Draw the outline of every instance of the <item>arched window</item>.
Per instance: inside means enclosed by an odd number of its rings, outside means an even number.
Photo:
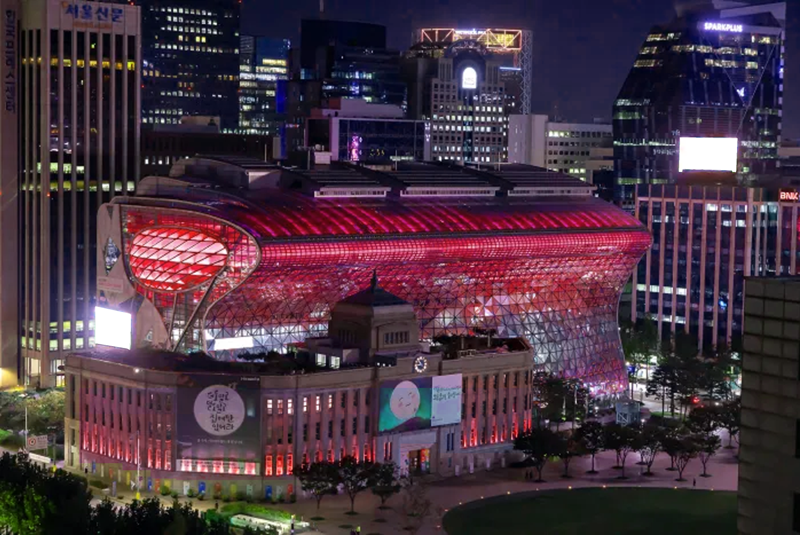
[[[477,74],[476,70],[472,67],[466,67],[462,72],[461,85],[462,89],[477,89]]]

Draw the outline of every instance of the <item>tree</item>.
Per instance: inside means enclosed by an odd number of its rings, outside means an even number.
[[[661,449],[670,457],[671,465],[667,470],[672,471],[676,470],[675,466],[676,460],[681,451],[682,443],[682,439],[676,431],[672,430],[665,430],[665,432],[661,439]]]
[[[645,475],[653,475],[652,466],[657,455],[661,451],[663,438],[665,434],[665,430],[659,426],[650,423],[643,425],[635,441],[634,449],[639,452],[642,462],[646,467]]]
[[[690,461],[698,455],[698,446],[693,436],[685,435],[679,439],[679,445],[675,459],[675,466],[678,472],[678,477],[675,481],[685,481],[683,474]]]
[[[740,338],[735,338],[731,344],[723,343],[718,343],[716,347],[706,348],[704,352],[707,368],[704,375],[701,379],[701,388],[708,394],[711,399],[719,401],[729,401],[733,395],[733,387],[737,386],[734,379],[739,376],[741,363],[740,358]]]
[[[659,335],[657,326],[649,316],[635,323],[628,320],[620,322],[620,334],[623,350],[626,360],[632,368],[629,378],[630,391],[629,398],[634,399],[633,387],[636,371],[639,366],[645,366],[646,380],[649,380],[649,367],[651,355],[658,350]]]
[[[548,458],[557,455],[559,451],[559,438],[557,434],[548,428],[544,427],[535,427],[527,431],[519,434],[514,441],[514,449],[521,451],[530,459],[533,467],[537,470],[538,476],[537,482],[543,482],[542,475],[542,471]]]
[[[412,533],[417,533],[427,517],[434,513],[438,514],[427,494],[427,487],[421,480],[417,479],[409,482],[403,487],[403,497],[401,510],[406,522],[406,530]]]
[[[374,465],[371,478],[370,485],[372,492],[380,498],[381,502],[380,508],[383,508],[390,497],[399,492],[402,488],[400,475],[396,465],[392,462],[379,463]]]
[[[22,453],[14,455],[6,453],[0,459],[0,526],[6,526],[10,532],[20,535],[60,534],[85,533],[88,527],[90,493],[83,479],[60,470],[51,472],[39,466],[29,462],[27,454]]]
[[[606,449],[615,451],[617,463],[617,466],[622,470],[620,479],[625,479],[625,468],[626,458],[634,448],[639,431],[636,427],[630,426],[624,426],[616,423],[612,423],[604,427],[604,444]]]
[[[359,462],[355,457],[349,456],[344,456],[336,467],[336,486],[341,485],[351,501],[351,512],[354,512],[354,502],[357,495],[368,488],[372,476],[373,468],[373,464],[369,462]]]
[[[686,423],[687,428],[694,433],[711,434],[715,432],[719,427],[719,412],[716,407],[706,406],[701,406],[693,409],[690,413]]]
[[[727,430],[729,436],[727,448],[733,448],[733,443],[734,437],[739,433],[741,410],[741,399],[738,397],[730,401],[724,403],[718,410],[719,426]]]
[[[336,494],[339,475],[336,465],[326,462],[316,462],[309,464],[299,466],[295,471],[301,483],[301,487],[305,492],[309,492],[315,497],[317,504],[317,509],[319,509],[322,498],[326,495],[331,494]]]
[[[707,472],[707,462],[714,456],[721,445],[720,437],[713,433],[703,433],[694,436],[694,440],[697,448],[697,453],[703,467],[703,472],[700,477],[712,477]]]
[[[565,437],[560,435],[559,440],[558,451],[557,455],[562,461],[564,468],[563,478],[571,478],[569,471],[569,466],[574,457],[581,455],[581,443],[572,436]]]
[[[604,430],[602,424],[596,421],[584,421],[576,431],[576,438],[580,443],[583,450],[591,456],[591,470],[586,473],[596,474],[595,465],[595,455],[604,448]]]

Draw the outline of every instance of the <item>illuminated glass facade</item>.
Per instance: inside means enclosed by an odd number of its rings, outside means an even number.
[[[90,348],[94,343],[93,314],[96,291],[98,245],[96,240],[98,207],[115,196],[132,193],[139,178],[140,96],[140,24],[138,8],[122,4],[86,3],[65,3],[52,0],[32,0],[24,4],[20,37],[20,135],[22,175],[20,179],[20,308],[22,383],[45,386],[61,385],[64,373],[59,369],[67,352]]]
[[[239,98],[239,128],[241,132],[269,135],[274,135],[279,132],[284,120],[282,110],[279,110],[279,81],[288,79],[288,69],[287,64],[290,45],[289,39],[275,39],[242,35],[240,51]]]
[[[281,349],[315,335],[325,334],[332,305],[366,285],[374,270],[378,271],[383,288],[415,305],[423,340],[444,333],[465,333],[479,325],[497,329],[501,337],[524,337],[532,343],[535,362],[556,372],[583,378],[608,393],[624,388],[625,379],[616,318],[619,295],[638,259],[651,242],[648,234],[634,219],[613,206],[593,198],[589,189],[576,179],[580,197],[530,197],[530,190],[503,197],[455,182],[436,184],[436,166],[413,167],[385,176],[387,183],[405,181],[410,185],[395,196],[365,184],[358,194],[336,188],[324,198],[322,190],[311,196],[298,191],[278,190],[252,191],[236,199],[177,188],[157,188],[162,200],[140,196],[112,204],[119,214],[122,231],[120,239],[129,279],[150,310],[155,310],[164,322],[153,327],[156,340],[162,331],[171,346],[184,351],[205,349],[209,339],[250,337],[258,350]],[[149,282],[166,280],[183,269],[183,264],[149,261],[147,277],[137,274],[140,236],[171,235],[178,228],[193,229],[199,244],[220,243],[229,256],[222,272],[209,260],[200,275],[167,288]],[[181,209],[169,209],[167,197],[175,195],[189,202]],[[360,178],[361,183],[374,176],[372,172]],[[436,191],[444,186],[452,193]]]
[[[182,116],[201,116],[218,117],[223,131],[235,131],[239,125],[239,31],[241,3],[237,0],[136,0],[135,4],[141,6],[143,35],[142,51],[143,59],[142,119],[145,124],[178,124]]]
[[[674,182],[678,175],[677,141],[681,136],[702,137],[735,137],[739,139],[738,174],[743,181],[774,172],[780,135],[783,92],[783,56],[785,34],[780,17],[781,8],[785,19],[785,4],[776,3],[769,6],[687,13],[668,24],[653,27],[615,101],[613,115],[615,155],[615,199],[631,208],[636,184]]]
[[[681,330],[695,334],[701,347],[742,336],[744,291],[744,278],[750,276],[783,276],[797,274],[798,259],[798,202],[779,202],[778,192],[760,188],[711,186],[639,185],[636,200],[636,217],[652,231],[653,244],[634,272],[634,318],[649,315],[659,324],[664,334]]]

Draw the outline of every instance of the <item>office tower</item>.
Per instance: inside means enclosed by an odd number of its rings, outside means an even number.
[[[474,40],[485,46],[500,62],[500,78],[505,83],[508,96],[507,106],[510,113],[525,115],[531,114],[532,73],[533,75],[533,42],[531,30],[509,29],[466,29],[444,28],[422,28],[415,31],[412,37],[413,43],[437,47],[443,50],[455,42],[463,40]]]
[[[288,75],[287,61],[291,42],[287,39],[277,39],[249,36],[242,36],[240,48],[239,97],[239,129],[242,133],[272,135],[278,134],[284,121],[283,109],[279,110],[278,93],[279,81],[286,80]],[[281,109],[285,107],[281,102]]]
[[[781,277],[772,279],[748,278],[745,282],[746,294],[742,369],[742,399],[738,476],[738,533],[744,535],[763,535],[800,533],[800,480],[797,476],[800,465],[800,389],[798,383],[800,324],[800,277]]]
[[[357,99],[376,104],[389,104],[406,108],[406,83],[401,74],[399,51],[386,49],[386,27],[374,24],[329,20],[302,20],[300,46],[290,53],[290,81],[287,85],[286,100],[288,121],[286,133],[287,146],[291,149],[300,147],[306,138],[305,123],[312,109],[327,107],[330,99]]]
[[[20,294],[22,375],[25,384],[50,386],[62,383],[61,368],[65,352],[89,348],[93,343],[93,308],[95,300],[95,279],[102,287],[105,273],[95,271],[97,248],[104,252],[109,270],[120,257],[118,243],[96,243],[98,208],[113,197],[132,192],[139,176],[140,94],[140,27],[139,8],[127,5],[95,2],[64,2],[57,0],[31,0],[23,2],[19,43],[21,65],[19,106],[21,151],[20,219],[21,231]]]
[[[405,105],[406,93],[405,83],[400,74],[400,52],[386,48],[386,27],[373,24],[340,21],[318,20],[302,20],[299,56],[299,64],[292,64],[293,77],[315,81],[321,86],[320,99],[341,98],[351,98],[362,99],[370,103]],[[318,107],[321,102],[315,102],[310,107]]]
[[[239,31],[241,2],[237,0],[135,0],[142,9],[143,103],[142,116],[144,124],[178,124],[182,116],[205,116],[217,118],[223,131],[235,131],[239,125]]]
[[[507,161],[508,113],[506,87],[500,76],[501,62],[496,59],[486,46],[475,40],[458,40],[444,50],[436,46],[421,43],[414,46],[406,53],[403,62],[409,89],[409,118],[418,119],[430,120],[431,156],[434,160],[458,162],[497,163]]]
[[[21,9],[17,0],[3,0],[0,4],[0,15],[2,22],[2,38],[0,42],[0,57],[5,58],[0,64],[0,78],[4,83],[3,104],[0,108],[0,192],[6,192],[1,198],[0,209],[0,272],[4,281],[13,282],[0,285],[0,389],[17,386],[19,377],[19,289],[17,284],[19,269],[19,253],[18,248],[20,241],[18,195],[20,182],[19,139],[19,85],[20,81],[19,28]]]
[[[665,335],[681,329],[697,336],[700,347],[741,337],[745,294],[744,277],[753,276],[768,277],[794,275],[798,273],[798,214],[800,194],[793,188],[780,189],[708,185],[639,185],[635,205],[636,217],[652,232],[653,244],[633,274],[633,319],[649,316],[658,324]]]
[[[547,115],[510,115],[509,120],[509,162],[532,165],[575,176],[591,183],[594,161],[606,153],[600,149],[610,150],[612,146],[612,126],[601,122],[587,123],[568,123],[549,120]]]
[[[636,184],[675,182],[679,173],[679,138],[684,137],[729,137],[738,139],[738,177],[745,182],[774,172],[778,144],[780,140],[783,91],[783,70],[785,2],[751,5],[746,2],[736,2],[737,7],[723,8],[733,2],[715,2],[716,8],[691,8],[680,10],[677,17],[669,23],[653,27],[618,95],[613,107],[616,201],[631,208]]]

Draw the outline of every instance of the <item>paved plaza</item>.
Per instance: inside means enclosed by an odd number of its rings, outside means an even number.
[[[711,477],[701,478],[702,466],[699,459],[693,459],[684,473],[685,482],[676,482],[677,472],[667,471],[670,463],[667,454],[659,454],[653,467],[654,476],[642,476],[643,467],[636,464],[640,457],[634,453],[628,455],[625,474],[629,479],[619,480],[620,471],[612,468],[614,461],[614,452],[604,452],[596,456],[596,467],[599,473],[594,475],[585,474],[590,467],[589,457],[574,459],[570,467],[571,479],[562,479],[563,467],[561,463],[549,463],[544,472],[545,483],[537,483],[525,480],[524,469],[507,468],[430,482],[429,497],[440,514],[430,517],[418,534],[442,534],[441,514],[458,505],[495,496],[532,491],[587,487],[672,487],[735,491],[737,487],[738,468],[735,449],[723,449],[709,462],[708,471]],[[317,531],[329,535],[347,535],[350,528],[341,526],[360,526],[362,534],[400,535],[410,533],[403,528],[407,523],[401,512],[402,499],[400,495],[393,496],[388,503],[391,509],[378,510],[379,500],[369,491],[365,491],[356,498],[356,515],[347,515],[349,500],[346,495],[324,497],[318,513],[313,499],[301,499],[295,504],[281,504],[277,507],[294,513],[306,519],[319,516],[325,519],[314,523]],[[199,502],[195,499],[192,503],[202,510],[215,507],[212,499]],[[130,495],[126,492],[125,501],[130,502]],[[727,444],[727,436],[722,436],[723,444]],[[164,499],[165,503],[171,503],[171,499]]]

